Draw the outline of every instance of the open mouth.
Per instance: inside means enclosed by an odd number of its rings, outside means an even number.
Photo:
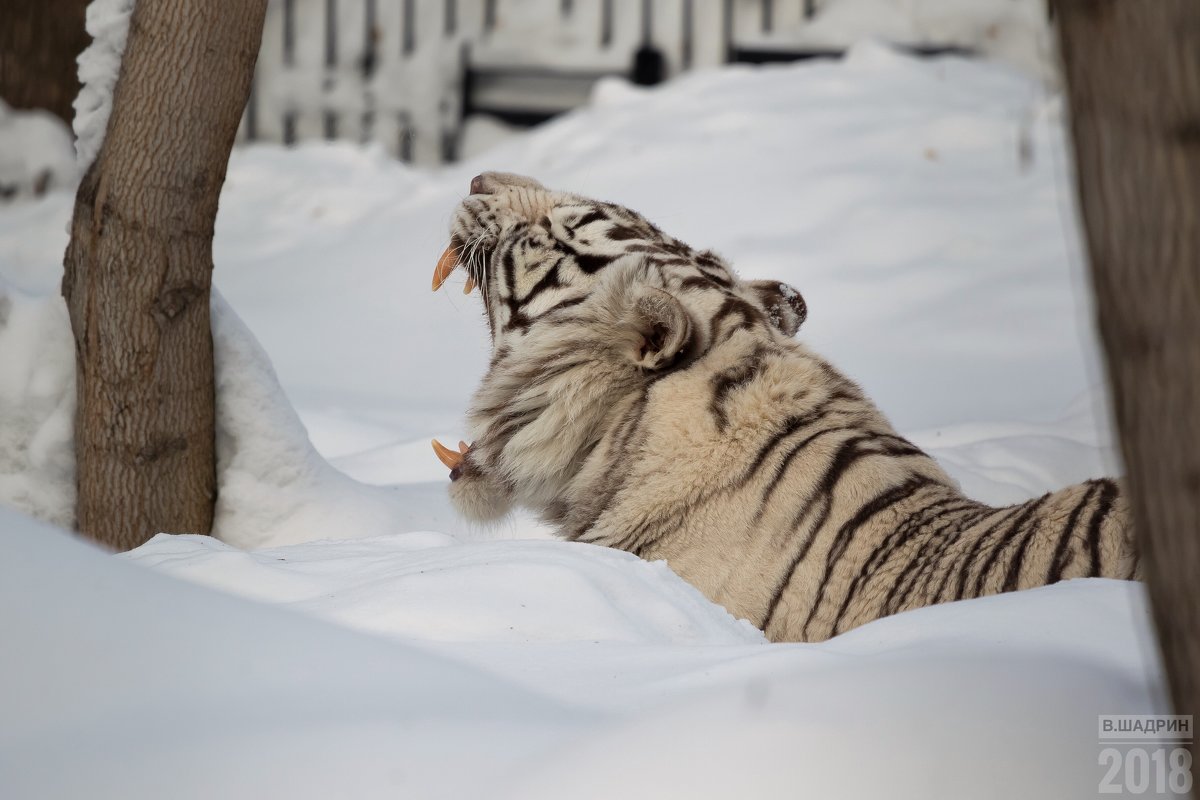
[[[466,255],[466,244],[457,234],[453,234],[449,244],[437,261],[432,280],[432,291],[438,291],[454,271],[461,265],[467,274],[463,289],[463,295],[469,295],[477,285],[475,276],[471,272],[470,265],[463,262]],[[462,474],[463,462],[470,448],[466,442],[460,441],[457,450],[447,447],[435,439],[431,442],[437,458],[450,470],[450,480],[457,480]],[[472,180],[470,188],[472,194],[484,193],[481,175]]]
[[[434,272],[432,282],[432,290],[437,292],[461,262],[464,246],[458,236],[452,236],[450,243],[438,260]],[[470,446],[460,440],[458,451],[452,450],[434,439],[432,445],[435,453],[440,461],[451,470],[451,479],[456,480],[461,474],[462,463]],[[464,265],[464,271],[468,272],[462,294],[470,294],[476,285],[475,278],[471,275],[468,267]]]
[[[463,246],[457,236],[452,236],[450,243],[438,260],[432,279],[432,291],[438,291],[455,269],[460,265]],[[469,449],[469,445],[461,440],[457,451],[447,447],[434,438],[432,445],[435,453],[440,461],[451,470],[450,476],[452,481],[461,476],[462,463]],[[468,272],[463,290],[463,294],[470,294],[476,285],[474,278],[470,273],[468,267],[464,265],[464,270]]]

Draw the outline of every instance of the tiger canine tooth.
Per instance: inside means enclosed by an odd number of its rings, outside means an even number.
[[[476,285],[476,284],[472,276],[468,276],[464,285],[463,294],[469,295]]]
[[[452,470],[458,468],[461,464],[463,460],[465,452],[457,452],[446,447],[434,438],[432,444],[433,450],[440,461],[448,468]]]
[[[470,446],[464,441],[460,440],[458,444],[459,444],[459,451],[465,455],[468,451]]]
[[[452,243],[446,249],[439,258],[433,275],[432,286],[433,291],[437,291],[456,267],[458,262],[458,252]]]

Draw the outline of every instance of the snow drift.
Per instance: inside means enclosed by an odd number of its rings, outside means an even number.
[[[241,553],[202,537],[159,537],[124,559],[113,559],[49,527],[0,509],[7,558],[0,560],[0,615],[8,653],[0,683],[0,793],[7,797],[185,798],[326,797],[731,797],[1055,798],[1093,797],[1101,774],[1094,740],[1097,713],[1148,713],[1159,706],[1160,673],[1141,635],[1147,611],[1141,586],[1106,580],[1074,581],[1038,590],[939,606],[884,619],[818,645],[767,645],[660,567],[566,543],[510,543],[479,551],[428,533]],[[217,586],[261,599],[244,599],[194,584]]]

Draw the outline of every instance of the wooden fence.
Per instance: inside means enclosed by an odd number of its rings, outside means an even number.
[[[484,112],[516,124],[532,124],[582,103],[596,80],[605,75],[622,75],[648,85],[690,69],[737,61],[759,62],[830,54],[826,52],[799,52],[785,43],[810,20],[831,0],[287,0],[270,0],[252,95],[240,130],[240,141],[294,142],[320,138],[379,143],[402,160],[429,165],[455,159],[465,117]]]

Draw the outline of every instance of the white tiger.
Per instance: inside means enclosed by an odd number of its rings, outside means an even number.
[[[806,314],[800,293],[776,281],[743,281],[714,253],[691,249],[627,208],[546,189],[530,178],[498,173],[478,175],[453,219],[450,245],[435,270],[435,290],[456,267],[467,271],[467,291],[479,285],[493,342],[491,364],[469,408],[472,446],[434,447],[451,471],[450,497],[461,513],[475,520],[495,520],[519,504],[536,512],[566,539],[611,546],[651,559],[665,559],[676,572],[735,615],[748,619],[776,641],[819,641],[887,614],[945,601],[1043,585],[1076,576],[1134,577],[1139,568],[1126,501],[1117,482],[1097,479],[1003,509],[968,500],[933,459],[899,435],[853,382],[792,338]]]

